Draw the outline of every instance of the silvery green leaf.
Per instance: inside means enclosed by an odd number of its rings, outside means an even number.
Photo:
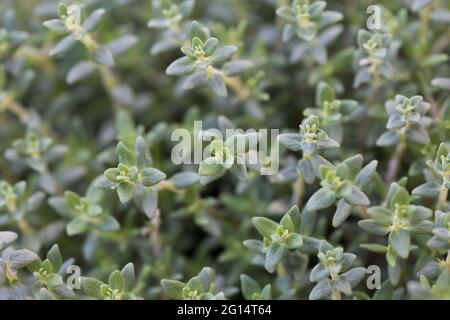
[[[204,27],[199,23],[197,21],[193,21],[191,24],[189,32],[189,37],[191,41],[195,38],[199,38],[200,40],[204,42],[207,40],[208,36],[207,32],[206,32]]]
[[[100,220],[97,225],[100,230],[105,231],[115,231],[119,229],[120,227],[120,225],[118,221],[113,217],[109,215],[107,215],[98,219]]]
[[[62,276],[58,274],[54,273],[50,275],[47,280],[46,283],[49,288],[55,288],[64,284]]]
[[[155,186],[150,188],[138,188],[137,197],[138,197],[137,201],[140,201],[140,205],[142,209],[148,218],[152,219],[158,206],[158,190]]]
[[[166,74],[169,75],[179,75],[177,76],[192,74],[195,70],[195,66],[190,58],[186,57],[182,57],[172,62],[166,70]]]
[[[99,46],[92,54],[92,56],[93,60],[100,64],[110,67],[114,66],[115,62],[114,63],[114,58],[111,52],[105,47],[103,46]]]
[[[431,141],[430,140],[429,136],[425,128],[421,127],[417,127],[417,128],[410,129],[406,131],[406,136],[409,140],[422,144],[427,144]]]
[[[414,12],[416,12],[428,5],[433,1],[431,0],[413,0],[411,8]]]
[[[310,273],[310,277],[309,278],[311,282],[318,282],[326,278],[330,275],[330,273],[326,267],[321,264],[316,264],[318,265],[314,266]]]
[[[185,0],[179,4],[179,10],[183,17],[186,17],[190,15],[195,5],[195,0]]]
[[[227,62],[222,68],[223,72],[228,76],[236,76],[252,68],[253,68],[254,64],[250,61],[246,60],[232,60],[234,61]]]
[[[316,177],[315,171],[313,166],[311,160],[300,159],[298,163],[298,167],[304,179],[307,184],[312,184],[314,181]]]
[[[408,230],[414,233],[416,233],[420,234],[420,233],[424,234],[428,234],[432,231],[433,225],[433,224],[431,221],[425,220],[411,226],[410,226]]]
[[[367,197],[359,188],[355,186],[351,186],[348,191],[344,195],[344,197],[345,201],[352,205],[357,206],[368,206],[370,205],[370,201]]]
[[[52,264],[53,270],[57,271],[59,270],[61,266],[63,261],[62,258],[59,248],[57,244],[56,244],[52,246],[52,248],[48,251],[47,255],[47,259],[50,260],[51,264]]]
[[[43,23],[44,25],[45,26],[52,31],[60,33],[68,32],[63,21],[59,19],[50,19],[52,20],[48,20]]]
[[[171,177],[171,179],[170,179],[175,187],[183,189],[183,188],[187,188],[198,182],[200,178],[198,174],[196,172],[192,172],[188,171],[190,172],[182,172],[178,173]]]
[[[144,168],[140,173],[140,178],[143,185],[149,187],[154,185],[160,182],[165,179],[166,179],[166,174],[155,168]]]
[[[266,254],[264,265],[267,271],[271,273],[275,270],[276,265],[282,260],[285,254],[286,250],[284,247],[275,243],[272,243],[269,248]]]
[[[349,270],[341,275],[341,279],[349,283],[352,288],[356,286],[363,279],[366,274],[366,268],[362,267],[357,267]]]
[[[248,177],[249,179],[247,168],[248,167],[244,164],[234,164],[230,169],[230,173],[231,173],[236,177],[242,182],[248,182]]]
[[[375,300],[390,300],[392,297],[394,290],[394,288],[389,280],[386,280],[381,284],[381,288],[375,292],[372,299]]]
[[[129,263],[127,264],[126,264],[120,272],[121,272],[124,279],[125,285],[124,287],[125,291],[132,291],[135,285],[135,270],[134,265],[133,263]]]
[[[352,292],[351,288],[350,283],[346,281],[341,278],[337,278],[339,279],[334,279],[329,282],[329,284],[333,289],[343,293],[346,295],[350,295]]]
[[[270,238],[272,234],[276,232],[278,225],[278,224],[271,220],[267,218],[263,217],[255,217],[251,219],[254,226],[260,234],[264,237]]]
[[[96,298],[98,299],[102,299],[105,298],[101,295],[100,288],[100,287],[105,284],[101,281],[94,278],[81,277],[80,279],[81,285],[81,287],[84,293],[90,297]]]
[[[38,260],[39,258],[37,254],[27,249],[22,249],[20,250],[14,251],[9,257],[9,263],[11,268],[15,270],[17,270],[24,267],[34,261]]]
[[[303,240],[301,235],[297,233],[292,233],[287,236],[285,244],[288,249],[295,249],[300,248],[303,244]]]
[[[378,225],[374,219],[365,219],[367,220],[362,220],[358,222],[358,225],[363,229],[367,231],[376,235],[383,236],[387,235],[389,233],[388,229],[382,226]]]
[[[117,155],[118,153],[119,162],[125,165],[130,167],[136,164],[136,158],[133,152],[121,141],[117,145],[116,149]]]
[[[399,256],[405,259],[408,258],[410,249],[410,235],[408,231],[401,229],[397,230],[394,230],[390,232],[389,237],[389,242],[392,246],[395,251],[399,254]]]
[[[240,277],[241,287],[242,293],[246,300],[252,300],[253,298],[253,294],[255,293],[259,293],[261,292],[261,288],[259,284],[254,280],[250,277],[244,274],[243,273]]]
[[[182,293],[183,288],[187,285],[179,281],[175,280],[163,279],[162,281],[161,279],[161,284],[164,294],[173,299],[181,299],[183,298]]]
[[[84,21],[82,26],[86,31],[91,32],[95,30],[99,24],[105,12],[105,9],[101,8],[96,10],[87,17]]]
[[[217,38],[211,37],[213,38],[209,38],[204,44],[204,49],[203,47],[206,56],[209,56],[213,54],[217,48],[218,46],[219,41]]]
[[[328,283],[328,280],[323,280],[317,284],[312,290],[309,296],[310,301],[311,300],[317,300],[324,299],[328,297],[332,294],[332,291]]]
[[[125,287],[125,280],[122,273],[118,270],[114,270],[116,271],[112,272],[108,280],[109,287],[114,290],[118,290],[119,292],[123,292]]]
[[[434,78],[431,83],[434,86],[442,88],[448,90],[450,90],[450,78],[446,78],[440,77],[442,78]],[[450,11],[448,15],[449,21],[450,19]]]
[[[363,187],[367,185],[372,181],[373,181],[375,175],[378,162],[377,160],[373,160],[368,164],[360,171],[356,177],[355,182],[356,185]]]
[[[393,286],[397,286],[400,280],[402,267],[400,261],[396,261],[395,265],[393,266],[389,264],[388,265],[388,273],[390,281]]]
[[[262,241],[258,240],[247,240],[243,241],[244,246],[249,249],[256,252],[261,253],[264,251],[264,246]]]
[[[302,146],[300,134],[294,133],[286,133],[284,134],[280,134],[277,139],[282,144],[289,149],[293,151],[300,151],[302,148]]]
[[[76,40],[76,39],[72,34],[65,37],[56,44],[49,52],[49,56],[54,56],[65,52],[69,50],[75,44]]]
[[[67,235],[71,236],[76,235],[83,233],[88,230],[89,225],[88,224],[86,221],[79,217],[77,217],[69,222],[66,226],[66,229]]]
[[[437,236],[439,238],[445,240],[450,241],[450,230],[443,228],[436,228],[432,230],[433,234]]]
[[[205,159],[201,162],[198,170],[198,174],[201,176],[215,176],[221,173],[224,169],[223,165],[218,159],[214,157],[210,157]]]
[[[352,265],[356,258],[356,255],[351,253],[344,253],[342,259],[340,263],[341,265],[341,272],[348,270]]]
[[[4,248],[6,246],[15,241],[18,237],[17,233],[9,231],[0,231],[0,250]]]
[[[415,195],[426,197],[436,197],[438,196],[440,192],[440,188],[436,184],[428,182],[419,186],[412,190],[412,194]]]
[[[333,217],[332,223],[333,227],[337,228],[339,226],[348,218],[351,213],[352,209],[352,206],[347,203],[344,199],[341,199],[337,202],[336,211]]]
[[[422,269],[418,272],[418,276],[420,277],[422,275],[430,279],[433,279],[437,277],[441,273],[442,269],[438,262],[436,261],[431,261]]]
[[[333,11],[325,11],[321,14],[320,19],[319,28],[320,28],[333,24],[342,20],[344,16],[343,15],[341,12]]]
[[[121,203],[125,203],[132,199],[134,195],[134,190],[133,186],[129,183],[120,183],[117,187],[117,192],[119,199]]]
[[[331,102],[335,100],[334,89],[328,84],[322,81],[317,85],[315,100],[316,106],[322,106],[327,100],[327,102]]]
[[[314,211],[327,208],[331,206],[335,203],[336,199],[336,193],[326,188],[321,188],[312,195],[309,199],[306,205],[307,210],[312,211]]]
[[[138,37],[134,35],[125,35],[123,36],[110,42],[104,46],[115,56],[122,54],[127,51],[132,47],[138,42]]]
[[[90,75],[95,71],[95,67],[91,62],[87,61],[81,61],[72,67],[69,71],[66,77],[66,81],[68,84],[72,84]]]
[[[380,244],[370,243],[372,244],[361,244],[359,245],[360,247],[370,251],[372,252],[379,253],[386,253],[388,249],[388,247]]]
[[[228,95],[226,85],[224,80],[222,76],[218,74],[215,74],[207,78],[207,82],[209,86],[217,96],[221,97],[225,97]]]
[[[216,50],[212,56],[211,57],[211,62],[215,65],[221,64],[225,62],[230,59],[233,54],[237,52],[238,48],[236,46],[232,45],[226,45]]]

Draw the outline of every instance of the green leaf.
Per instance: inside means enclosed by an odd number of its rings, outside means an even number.
[[[222,69],[224,73],[228,76],[237,76],[243,73],[248,70],[253,69],[254,65],[251,61],[245,60],[234,60],[229,62],[228,62],[224,65]]]
[[[260,234],[264,237],[270,238],[276,231],[278,227],[278,224],[271,220],[267,218],[263,217],[255,217],[251,219],[254,226]]]
[[[129,167],[134,166],[136,163],[136,158],[133,152],[121,141],[117,145],[116,149],[117,155],[118,153],[119,162]]]
[[[99,24],[105,12],[106,11],[102,8],[95,10],[90,16],[86,18],[82,26],[86,31],[91,32],[95,30]]]
[[[213,54],[217,48],[218,46],[219,41],[217,38],[211,37],[213,38],[209,38],[204,44],[204,49],[203,47],[206,56],[209,56]]]
[[[207,81],[209,86],[213,91],[214,93],[220,97],[226,97],[227,95],[227,89],[225,83],[225,82],[222,76],[218,74],[213,74],[212,76],[208,77]]]
[[[399,256],[405,259],[408,258],[410,249],[410,235],[408,231],[401,229],[397,230],[394,230],[390,232],[389,237],[389,242],[392,246],[394,250],[398,253]]]
[[[69,84],[73,84],[87,77],[93,73],[95,71],[95,67],[91,62],[87,61],[81,61],[73,66],[69,71],[66,77],[66,82]]]
[[[52,274],[51,274],[47,280],[46,284],[47,282],[48,287],[53,288],[59,287],[60,286],[64,284],[62,276],[58,274],[54,273]]]
[[[371,244],[361,244],[359,245],[360,247],[370,251],[372,252],[379,253],[386,253],[388,249],[386,246],[380,244],[376,244],[375,243]]]
[[[100,46],[92,53],[92,56],[93,60],[100,64],[110,67],[114,66],[115,62],[114,63],[114,58],[111,52],[106,47]]]
[[[109,215],[105,215],[104,217],[100,218],[100,220],[97,225],[100,230],[105,231],[115,231],[119,229],[120,229],[120,225],[118,221],[113,217]]]
[[[365,219],[367,220],[362,220],[358,222],[358,224],[362,229],[367,231],[376,235],[383,236],[387,235],[390,231],[386,228],[377,224],[375,220],[373,219]]]
[[[352,292],[351,288],[350,283],[342,279],[341,279],[337,278],[339,279],[334,279],[330,281],[330,287],[333,288],[333,289],[343,293],[346,295],[350,295]]]
[[[111,274],[108,281],[109,287],[114,290],[117,290],[122,293],[124,291],[125,285],[125,280],[123,274],[119,271],[117,270],[112,273]]]
[[[49,56],[53,56],[58,55],[67,51],[72,48],[76,41],[76,38],[72,35],[68,35],[58,42],[49,52]]]
[[[133,198],[134,194],[134,190],[133,185],[132,185],[128,183],[120,183],[117,188],[117,192],[119,199],[121,203],[125,203],[129,201]]]
[[[141,181],[143,185],[149,187],[154,185],[160,182],[165,179],[166,179],[166,174],[155,168],[146,168],[141,171],[140,176]]]
[[[50,19],[52,20],[48,20],[43,23],[45,27],[46,27],[52,31],[55,32],[59,33],[63,33],[67,31],[67,30],[63,21],[59,19]]]
[[[188,171],[190,172],[182,172],[178,173],[171,177],[171,179],[170,179],[175,187],[178,188],[182,189],[187,188],[198,182],[200,178],[198,174],[196,172],[192,172]]]
[[[60,268],[62,264],[62,257],[59,248],[57,244],[56,244],[52,246],[52,248],[48,251],[47,255],[47,259],[50,260],[51,264],[52,264],[53,270],[58,271]]]
[[[317,284],[312,290],[309,296],[310,301],[311,300],[317,300],[324,299],[328,297],[332,294],[332,291],[328,283],[328,280],[323,280]]]
[[[272,243],[269,248],[266,254],[264,265],[267,271],[271,273],[275,270],[276,265],[282,260],[284,256],[286,251],[284,247],[275,243]]]
[[[310,211],[314,211],[327,208],[334,204],[336,200],[336,193],[326,188],[321,188],[312,195],[309,199],[306,205],[307,210]]]
[[[69,236],[77,235],[83,233],[88,230],[89,225],[88,224],[87,222],[80,217],[77,217],[69,222],[66,226],[66,231]]]
[[[215,65],[221,64],[225,62],[231,58],[233,54],[237,52],[238,50],[237,46],[231,45],[227,45],[222,47],[215,51],[215,52],[211,57],[211,62]]]
[[[344,194],[344,199],[350,204],[356,206],[368,206],[370,205],[370,201],[367,197],[359,188],[355,186],[351,186],[348,190],[349,191]]]
[[[84,293],[90,297],[96,298],[99,299],[103,299],[103,298],[102,294],[101,296],[100,287],[105,284],[101,281],[93,278],[81,277],[80,281],[81,283],[81,287]]]
[[[328,102],[332,102],[335,100],[334,91],[332,87],[326,83],[324,82],[320,82],[317,87],[316,96],[315,100],[316,106],[322,106],[326,100]]]
[[[124,279],[124,287],[125,291],[130,291],[134,288],[135,284],[135,273],[134,264],[132,263],[128,263],[128,264],[124,266],[124,267],[121,271],[122,275]]]
[[[158,190],[155,188],[150,188],[149,190],[145,190],[143,195],[142,198],[142,207],[147,217],[151,219],[153,218],[156,210],[158,206]]]
[[[199,167],[198,174],[201,176],[215,176],[219,174],[224,170],[223,165],[219,162],[217,158],[213,157],[212,157],[204,159],[201,163]]]
[[[38,260],[39,258],[36,253],[33,252],[27,249],[20,249],[22,250],[17,250],[12,253],[9,257],[9,263],[10,267],[14,270],[17,270],[26,266],[32,262]]]
[[[13,243],[18,237],[17,233],[9,231],[0,231],[0,250],[11,243]]]
[[[174,280],[165,279],[161,280],[161,285],[164,293],[170,298],[179,300],[183,299],[182,291],[186,285],[183,283],[179,281],[175,280]]]
[[[142,136],[138,136],[136,139],[135,146],[135,152],[136,162],[138,169],[141,169],[149,167],[152,165],[152,160],[151,155],[149,149],[145,140]]]
[[[195,66],[190,58],[186,57],[184,57],[178,59],[171,63],[167,69],[166,70],[166,74],[169,75],[174,75],[181,76],[190,74],[194,72],[195,70]]]
[[[286,239],[286,243],[285,244],[288,249],[293,249],[300,248],[303,244],[303,240],[301,235],[297,233],[292,233],[288,235]]]
[[[255,293],[259,293],[261,292],[261,288],[259,284],[254,280],[250,277],[244,274],[243,273],[240,277],[241,284],[241,288],[243,295],[244,296],[246,300],[252,300],[253,298],[253,294]]]
[[[333,217],[332,223],[333,227],[337,228],[338,227],[348,218],[351,213],[352,209],[352,206],[347,203],[344,199],[340,199],[337,203],[336,211]]]
[[[197,21],[193,21],[191,24],[189,32],[189,37],[191,41],[196,37],[203,41],[203,42],[207,41],[208,36],[206,32],[202,26]]]

